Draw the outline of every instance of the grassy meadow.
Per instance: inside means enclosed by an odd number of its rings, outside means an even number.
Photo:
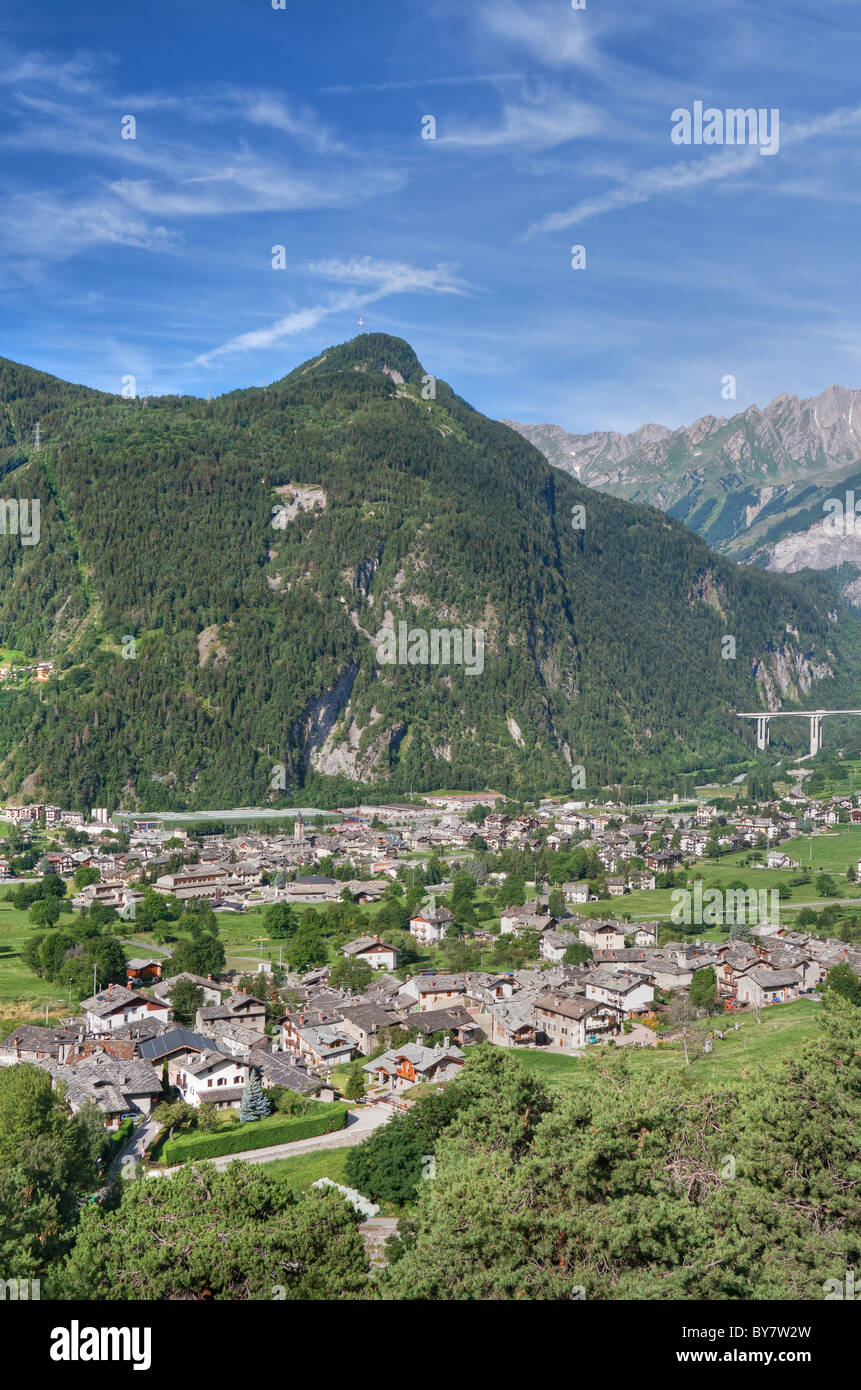
[[[716,1029],[727,1032],[724,1040],[714,1039],[714,1050],[710,1055],[699,1054],[686,1068],[682,1044],[668,1043],[652,1047],[619,1049],[625,1051],[634,1075],[677,1073],[698,1082],[733,1082],[774,1068],[778,1062],[796,1053],[802,1044],[814,1036],[821,1004],[808,998],[789,1003],[771,1006],[761,1011],[759,1024],[753,1014],[717,1016],[699,1023],[699,1031],[706,1035]],[[575,1085],[584,1078],[589,1065],[586,1060],[547,1051],[518,1051],[516,1055],[524,1069],[555,1089]],[[590,1049],[590,1055],[600,1055],[605,1049],[597,1047]]]

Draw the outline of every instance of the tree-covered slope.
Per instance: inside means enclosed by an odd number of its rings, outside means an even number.
[[[514,431],[475,412],[441,381],[430,384],[408,343],[366,334],[303,365],[268,388],[236,391],[215,401],[173,397],[126,401],[0,361],[3,495],[41,500],[40,543],[1,538],[0,647],[58,663],[46,684],[6,681],[0,688],[0,791],[145,808],[279,803],[296,793],[333,801],[368,783],[381,793],[454,784],[526,792],[570,783],[570,766],[583,765],[589,784],[723,763],[743,755],[749,734],[732,715],[759,702],[832,705],[850,699],[859,667],[858,626],[823,579],[769,575],[737,567],[663,513],[592,491],[554,468]],[[412,628],[479,629],[485,633],[483,668],[471,675],[464,665],[379,664],[378,632],[402,620]],[[725,636],[735,637],[736,657],[725,660]]]

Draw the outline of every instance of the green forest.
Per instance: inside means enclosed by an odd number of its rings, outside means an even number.
[[[40,1277],[46,1298],[225,1300],[317,1299],[462,1300],[824,1300],[861,1258],[857,1130],[861,1100],[861,1010],[835,994],[823,1005],[818,1032],[790,1058],[722,1084],[633,1071],[633,1060],[611,1050],[590,1061],[577,1086],[552,1083],[526,1069],[517,1055],[484,1044],[470,1049],[463,1071],[443,1091],[429,1086],[405,1116],[394,1118],[348,1154],[345,1176],[373,1197],[397,1204],[402,1218],[386,1249],[386,1267],[370,1270],[356,1212],[332,1189],[300,1194],[273,1168],[234,1163],[222,1174],[205,1162],[190,1163],[170,1179],[143,1176],[106,1183],[102,1202],[85,1199],[106,1160],[104,1129],[90,1106],[70,1118],[47,1073],[29,1064],[0,1070],[0,1243],[8,1277]]]
[[[40,500],[40,543],[26,547],[16,533],[0,535],[0,649],[56,663],[47,682],[8,679],[0,688],[0,793],[143,811],[250,805],[322,804],[438,787],[494,788],[517,798],[570,787],[572,767],[583,767],[588,786],[669,778],[704,767],[745,768],[754,734],[734,711],[759,707],[769,683],[788,705],[848,703],[861,666],[861,626],[821,575],[776,576],[736,566],[664,514],[582,488],[508,427],[481,416],[439,379],[433,400],[422,395],[423,369],[407,342],[367,333],[303,366],[266,388],[239,390],[212,401],[183,397],[127,399],[87,389],[0,359],[0,470],[5,498]],[[415,627],[478,628],[486,633],[484,670],[470,676],[462,665],[379,665],[372,642],[387,616]],[[280,530],[271,523],[290,483],[321,489],[326,504],[301,511]],[[726,660],[725,636],[735,638],[736,656]]]

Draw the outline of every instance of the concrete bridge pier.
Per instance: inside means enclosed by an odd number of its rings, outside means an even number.
[[[757,717],[757,749],[764,750],[769,744],[769,718],[763,714]]]
[[[822,750],[822,715],[816,714],[811,716],[810,721],[810,755],[813,756]]]

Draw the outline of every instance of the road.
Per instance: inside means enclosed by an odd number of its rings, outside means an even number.
[[[136,1126],[124,1148],[113,1158],[97,1195],[102,1198],[107,1194],[118,1172],[122,1170],[128,1178],[134,1177],[137,1165],[141,1160],[148,1145],[156,1138],[161,1126],[150,1119],[146,1119],[142,1125]]]
[[[217,1157],[208,1161],[212,1162],[218,1171],[224,1171],[231,1162],[238,1161],[261,1164],[277,1159],[294,1157],[306,1153],[334,1148],[351,1146],[362,1142],[368,1135],[391,1119],[395,1111],[389,1106],[368,1106],[356,1111],[348,1111],[346,1128],[336,1132],[290,1143],[275,1145],[262,1149],[252,1149]],[[151,1177],[170,1175],[187,1165],[177,1165],[171,1168],[152,1170],[147,1174]]]
[[[170,954],[170,947],[162,946],[155,945],[151,942],[146,942],[134,939],[118,938],[122,944],[134,949],[142,950],[150,956],[166,956]]]

